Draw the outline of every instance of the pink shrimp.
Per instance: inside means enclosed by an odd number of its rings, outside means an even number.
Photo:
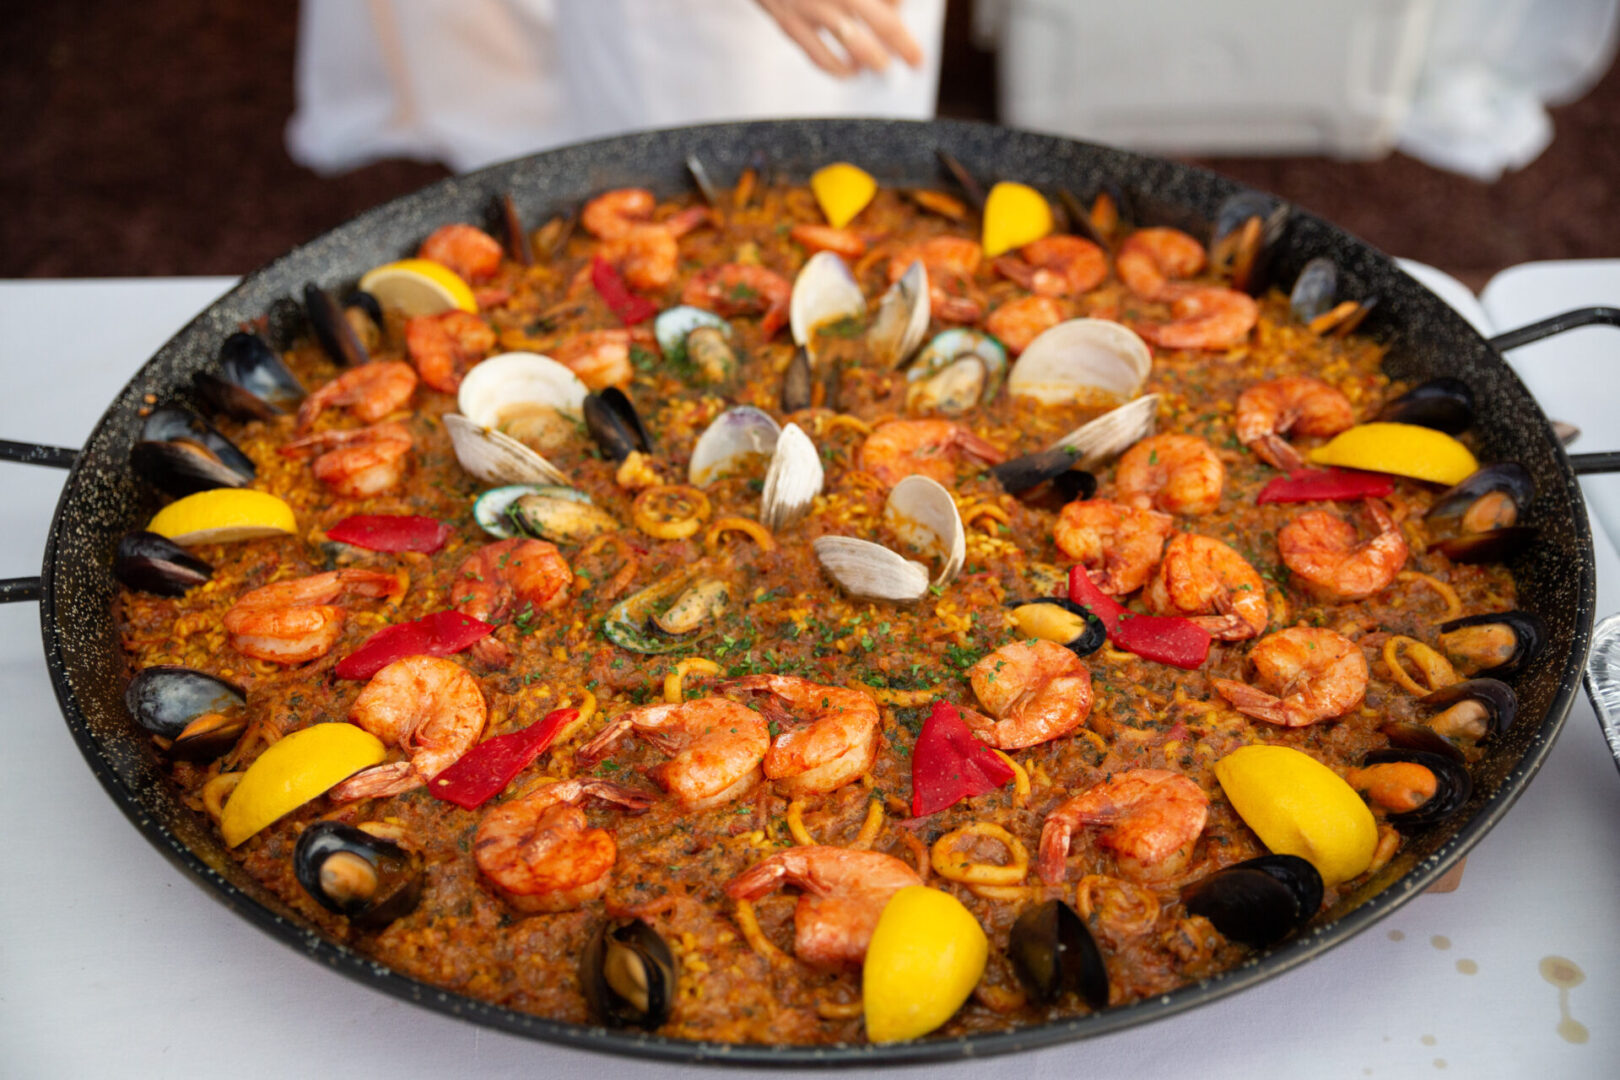
[[[1212,679],[1212,686],[1241,713],[1283,727],[1301,727],[1348,713],[1364,700],[1369,668],[1359,645],[1334,631],[1320,628],[1291,627],[1265,637],[1252,647],[1248,657],[1255,670],[1257,686],[1226,679]]]
[[[446,225],[437,229],[423,242],[418,251],[418,257],[435,261],[446,266],[471,285],[492,278],[499,270],[503,252],[500,243],[484,231],[469,225],[459,223]]]
[[[1061,551],[1087,568],[1088,575],[1100,590],[1114,596],[1123,596],[1141,587],[1159,563],[1167,540],[1174,529],[1174,519],[1169,515],[1153,510],[1129,506],[1103,499],[1070,502],[1064,506],[1054,527],[1054,540]]]
[[[789,796],[830,792],[863,776],[872,766],[879,748],[881,719],[875,700],[863,691],[825,685],[795,676],[757,675],[737,679],[729,685],[741,690],[766,691],[765,709],[780,729],[763,761],[764,774]]]
[[[409,365],[395,361],[367,363],[346,371],[307,396],[298,410],[296,428],[299,432],[307,431],[324,410],[331,407],[343,407],[363,423],[373,423],[404,407],[411,397],[417,384],[417,374]]]
[[[1089,670],[1075,653],[1049,640],[1011,642],[984,656],[968,670],[970,683],[980,702],[994,719],[965,708],[959,711],[978,738],[1001,750],[1019,749],[1057,739],[1084,723],[1094,702]]]
[[[1291,471],[1304,465],[1301,456],[1283,437],[1289,434],[1323,437],[1335,435],[1354,425],[1355,417],[1353,407],[1346,396],[1328,383],[1307,376],[1285,376],[1254,384],[1241,393],[1236,404],[1235,429],[1237,438],[1262,460],[1275,467]]]
[[[628,284],[637,289],[661,289],[675,279],[679,258],[678,239],[709,219],[709,211],[700,207],[688,208],[660,221],[652,220],[657,204],[654,195],[646,189],[631,188],[609,191],[588,201],[581,215],[581,224],[603,242],[601,256],[619,268]]]
[[[1156,227],[1137,230],[1125,239],[1116,258],[1116,269],[1120,278],[1134,294],[1148,300],[1169,299],[1168,292],[1173,290],[1169,280],[1191,277],[1203,269],[1205,262],[1205,249],[1195,238],[1177,229]]]
[[[290,441],[279,450],[284,456],[297,457],[314,454],[313,470],[317,478],[339,496],[355,498],[368,497],[388,491],[403,479],[414,439],[402,423],[386,422],[359,429],[325,431]]]
[[[331,799],[340,802],[399,794],[424,785],[450,766],[478,742],[487,720],[487,705],[476,678],[451,659],[428,656],[409,656],[386,665],[373,676],[351,706],[348,720],[407,755],[407,760],[385,763],[358,772],[330,790]]]
[[[1121,502],[1144,509],[1153,508],[1167,513],[1194,516],[1211,513],[1219,504],[1224,484],[1224,466],[1212,447],[1202,438],[1179,434],[1159,434],[1139,441],[1121,456],[1115,471],[1116,489]]]
[[[1265,630],[1270,614],[1262,579],[1250,564],[1232,548],[1217,539],[1185,532],[1171,539],[1158,572],[1149,583],[1143,597],[1151,613],[1187,617],[1220,640],[1237,641],[1251,639]]]
[[[1160,880],[1181,872],[1207,820],[1208,798],[1195,781],[1179,773],[1157,769],[1134,769],[1115,775],[1064,803],[1048,815],[1039,842],[1039,871],[1043,880],[1054,885],[1064,881],[1073,833],[1081,827],[1101,827],[1098,845],[1114,851],[1119,868],[1126,876],[1143,881]]]
[[[1107,259],[1102,249],[1088,240],[1070,235],[1052,235],[1037,240],[1019,249],[1017,258],[1006,254],[993,261],[997,271],[1034,293],[1047,296],[1073,296],[1093,290],[1106,278],[1108,271]]]
[[[456,393],[467,369],[483,359],[497,343],[495,331],[479,316],[460,310],[452,310],[438,315],[410,317],[405,324],[406,351],[423,381],[431,388],[446,393]]]
[[[788,320],[793,285],[783,276],[762,266],[738,263],[727,263],[701,270],[689,280],[682,294],[682,303],[711,310],[722,315],[761,314],[760,332],[768,341]]]
[[[924,475],[949,487],[954,479],[957,454],[964,454],[987,464],[996,464],[1006,459],[1003,453],[964,426],[943,419],[892,420],[879,426],[864,442],[859,453],[860,468],[890,487],[910,475]]]
[[[317,659],[332,650],[342,630],[346,610],[333,603],[347,594],[396,601],[405,594],[406,580],[394,574],[351,567],[269,584],[244,593],[224,614],[223,623],[229,644],[238,652],[251,658],[289,666]]]
[[[678,703],[642,706],[622,712],[575,754],[576,761],[587,767],[604,758],[622,738],[632,733],[667,755],[672,759],[643,771],[688,810],[701,810],[723,805],[747,794],[759,783],[762,763],[771,743],[766,720],[753,710],[725,698],[711,697]]]
[[[1277,546],[1283,562],[1315,595],[1333,601],[1360,600],[1387,587],[1405,565],[1409,552],[1408,542],[1382,502],[1368,498],[1362,503],[1376,530],[1371,537],[1361,541],[1354,525],[1331,511],[1310,511],[1296,517],[1277,532]]]
[[[792,227],[789,234],[792,239],[810,252],[831,251],[848,259],[855,259],[865,254],[868,245],[861,235],[851,230],[816,224],[800,224]]]
[[[653,341],[651,333],[644,328],[614,328],[579,332],[564,339],[552,350],[551,357],[568,366],[590,390],[600,390],[609,386],[628,387],[635,374],[629,353],[632,345],[649,346]]]
[[[1165,349],[1225,349],[1244,343],[1257,322],[1259,314],[1258,304],[1248,295],[1233,289],[1213,287],[1186,287],[1176,290],[1171,298],[1172,321],[1164,323],[1136,322],[1131,326],[1145,341]]]
[[[456,609],[483,622],[499,623],[511,616],[523,623],[540,611],[554,610],[567,602],[574,575],[553,543],[529,539],[509,539],[486,545],[462,561],[454,576],[450,599]],[[473,655],[491,667],[505,667],[510,661],[510,651],[493,635],[481,639],[472,646]]]
[[[1035,295],[1016,298],[1003,303],[990,313],[985,322],[985,329],[1001,341],[1014,356],[1021,354],[1037,337],[1063,320],[1065,312],[1060,302],[1049,296]]]

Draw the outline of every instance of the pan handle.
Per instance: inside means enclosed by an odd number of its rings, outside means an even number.
[[[1616,763],[1620,767],[1620,615],[1613,615],[1600,622],[1594,630],[1584,676],[1585,688]]]
[[[1514,349],[1574,329],[1591,325],[1606,325],[1620,327],[1620,308],[1599,306],[1570,310],[1490,338],[1489,343],[1500,351]],[[1569,455],[1569,460],[1576,475],[1595,475],[1620,471],[1620,450]]]
[[[0,440],[0,460],[67,469],[72,467],[77,457],[77,450],[4,440]],[[42,597],[42,579],[38,577],[0,579],[0,603],[39,601]]]

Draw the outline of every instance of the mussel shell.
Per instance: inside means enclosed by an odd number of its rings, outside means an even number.
[[[913,412],[936,413],[947,416],[960,416],[978,405],[989,381],[989,376],[982,360],[975,356],[962,356],[929,377],[911,382],[907,389],[906,402],[908,410]]]
[[[1061,644],[1081,657],[1089,655],[1101,647],[1107,639],[1106,627],[1099,617],[1084,607],[1064,597],[1041,597],[1034,600],[1007,600],[1005,606],[1012,610],[1022,633]],[[1042,613],[1029,610],[1040,608],[1057,609],[1049,618]]]
[[[784,374],[780,402],[783,413],[792,413],[810,408],[813,402],[814,375],[809,351],[801,345],[794,353]]]
[[[1480,533],[1472,533],[1437,541],[1431,545],[1431,549],[1442,553],[1454,563],[1472,564],[1505,562],[1524,549],[1540,532],[1537,528],[1529,526],[1511,526]]]
[[[1451,756],[1404,748],[1370,751],[1364,759],[1363,765],[1409,762],[1426,768],[1435,776],[1437,783],[1435,794],[1420,806],[1411,811],[1388,814],[1387,821],[1403,829],[1412,829],[1428,826],[1449,817],[1462,808],[1471,794],[1472,784],[1466,768]]]
[[[341,366],[350,367],[358,366],[370,361],[367,351],[345,316],[343,309],[331,296],[313,283],[306,283],[303,290],[304,307],[312,332],[329,357]]]
[[[600,535],[616,531],[622,527],[620,522],[610,514],[592,504],[588,496],[581,499],[578,492],[554,493],[549,490],[521,494],[511,501],[504,514],[517,534],[531,536],[561,544],[580,544]]]
[[[522,266],[528,267],[534,264],[533,249],[514,200],[510,193],[502,193],[495,202],[494,215],[498,219],[499,233],[504,237],[507,253]]]
[[[1475,399],[1471,387],[1462,380],[1447,376],[1426,381],[1386,403],[1377,416],[1376,420],[1423,426],[1454,435],[1463,432],[1472,425],[1475,415]]]
[[[1527,469],[1517,462],[1503,461],[1482,467],[1438,496],[1425,515],[1425,521],[1459,518],[1482,497],[1499,492],[1510,498],[1521,515],[1529,507],[1535,496],[1535,484]]]
[[[384,314],[380,303],[373,294],[357,288],[346,295],[342,301],[342,307],[346,310],[358,310],[364,312],[373,325],[379,330],[385,330]]]
[[[226,437],[200,416],[185,407],[172,405],[155,408],[143,421],[140,439],[149,442],[189,442],[201,446],[226,467],[250,480],[257,474],[254,463]]]
[[[632,452],[650,453],[654,444],[633,404],[625,393],[617,387],[610,387],[586,396],[583,408],[587,428],[601,449],[614,461],[622,461]]]
[[[631,652],[653,655],[691,648],[691,638],[664,634],[656,624],[657,610],[664,601],[679,597],[704,569],[700,564],[691,564],[621,600],[610,609],[602,628],[604,636],[612,643]]]
[[[1310,862],[1297,856],[1271,854],[1229,866],[1196,883],[1182,898],[1189,913],[1207,918],[1224,937],[1259,948],[1272,944],[1306,924],[1321,906],[1325,888],[1320,874]]]
[[[1447,644],[1446,637],[1457,631],[1475,627],[1504,624],[1512,634],[1516,645],[1509,657],[1501,663],[1486,667],[1475,667],[1469,674],[1502,679],[1517,673],[1539,656],[1548,638],[1546,623],[1538,616],[1517,609],[1503,612],[1478,614],[1448,621],[1439,627],[1442,647],[1449,657],[1454,652]]]
[[[1423,724],[1389,721],[1380,727],[1380,733],[1388,738],[1392,746],[1401,749],[1417,751],[1448,758],[1461,764],[1466,760],[1457,746],[1431,728]]]
[[[720,383],[728,380],[736,373],[738,362],[736,355],[726,339],[726,330],[707,325],[695,327],[685,338],[686,357],[702,381],[709,383]]]
[[[1256,296],[1269,285],[1269,265],[1287,224],[1291,209],[1288,204],[1260,192],[1244,191],[1229,197],[1219,205],[1213,225],[1211,242],[1212,262],[1228,245],[1236,243],[1236,235],[1252,217],[1260,219],[1260,231],[1257,246],[1247,253],[1239,251],[1229,267],[1232,287]]]
[[[730,587],[721,579],[705,578],[692,583],[675,599],[665,611],[653,617],[654,624],[665,634],[676,635],[690,634],[716,619],[725,612],[731,598]]]
[[[238,686],[202,672],[182,667],[164,665],[148,667],[137,673],[125,691],[125,703],[136,723],[149,732],[174,741],[169,752],[174,758],[207,760],[219,756],[233,746],[245,725],[246,693]],[[209,715],[219,715],[223,722],[208,725],[206,731],[194,732],[182,740],[181,736],[194,721]]]
[[[152,532],[136,531],[124,535],[120,540],[113,562],[113,574],[124,585],[135,590],[163,596],[178,597],[210,579],[212,572],[211,566],[166,538]]]
[[[584,995],[595,1020],[612,1027],[638,1027],[653,1031],[668,1020],[676,988],[675,957],[664,940],[645,922],[638,918],[608,920],[594,930],[581,956],[579,976]]]
[[[1068,992],[1077,993],[1093,1011],[1107,1008],[1109,996],[1109,980],[1103,956],[1083,919],[1070,907],[1060,900],[1053,899],[1028,908],[1021,913],[1009,933],[1007,953],[1015,972],[1032,997],[1043,1003],[1052,1003]]]
[[[1490,734],[1498,734],[1510,727],[1517,716],[1517,697],[1511,686],[1494,678],[1473,678],[1443,687],[1418,699],[1419,703],[1434,711],[1440,711],[1465,700],[1476,700],[1487,709]]]
[[[1336,262],[1325,256],[1312,259],[1303,267],[1290,293],[1290,308],[1293,318],[1302,323],[1309,323],[1332,308],[1337,298],[1338,286],[1338,274]]]
[[[198,372],[193,378],[200,396],[214,410],[241,420],[268,419],[286,412],[306,395],[305,389],[266,341],[257,334],[238,331],[227,337],[219,349],[220,373]]]
[[[381,928],[414,910],[420,899],[422,884],[422,860],[397,845],[342,822],[327,820],[314,823],[301,833],[293,855],[293,869],[300,884],[315,901],[334,913],[347,916],[354,926],[365,929]],[[322,874],[329,859],[340,856],[354,856],[370,866],[375,881],[367,880],[369,888],[351,895],[338,890],[336,875]]]
[[[244,487],[254,479],[257,472],[253,462],[227,439],[199,416],[182,407],[166,406],[152,411],[143,425],[141,439],[131,450],[131,463],[136,472],[167,493],[178,496],[224,487]]]
[[[1017,495],[1030,490],[1049,480],[1055,480],[1072,472],[1076,475],[1067,482],[1072,490],[1095,492],[1097,482],[1094,474],[1074,468],[1081,455],[1078,451],[1068,447],[1057,447],[1015,458],[992,467],[987,470],[1009,494]]]

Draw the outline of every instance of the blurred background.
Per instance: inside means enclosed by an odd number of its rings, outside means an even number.
[[[1154,0],[1106,6],[1069,0],[947,0],[941,39],[921,43],[938,61],[937,114],[1056,131],[1197,162],[1321,214],[1384,250],[1436,265],[1477,290],[1497,271],[1522,261],[1620,255],[1620,75],[1613,66],[1617,0],[1372,0],[1339,4],[1236,0],[1215,4]],[[451,174],[441,158],[463,166],[492,157],[499,140],[468,150],[406,129],[374,145],[323,123],[321,95],[376,61],[374,43],[343,36],[388,24],[412,33],[413,0],[348,0],[300,5],[290,0],[61,0],[12,8],[0,23],[0,114],[8,152],[0,157],[0,277],[111,277],[242,273],[372,205]],[[583,40],[563,17],[586,3],[631,23],[642,0],[528,0],[543,17],[519,28],[544,61],[546,42]],[[394,56],[433,57],[459,47],[453,36],[420,25]],[[306,35],[324,31],[323,51],[298,58],[301,14]],[[414,116],[432,122],[435,102],[417,99]],[[554,125],[532,145],[567,137],[567,125]],[[757,16],[752,0],[711,0]]]

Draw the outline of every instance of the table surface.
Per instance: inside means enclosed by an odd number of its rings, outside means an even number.
[[[63,725],[42,660],[35,604],[0,607],[0,700],[6,701],[8,775],[0,786],[0,819],[13,823],[0,839],[0,1055],[7,1076],[284,1076],[318,1067],[324,1075],[547,1077],[694,1075],[704,1070],[642,1064],[529,1042],[405,1004],[318,966],[233,916],[142,840],[92,778]],[[1620,778],[1583,696],[1545,766],[1508,816],[1471,854],[1460,890],[1417,897],[1375,927],[1309,964],[1241,994],[1152,1025],[1011,1060],[928,1068],[930,1077],[986,1075],[1015,1069],[1031,1078],[1141,1074],[1219,1077],[1524,1076],[1532,1063],[1539,1079],[1613,1075],[1620,1056]],[[76,447],[86,437],[107,402],[163,340],[232,283],[226,278],[168,280],[0,283],[0,437]],[[0,577],[36,573],[63,474],[0,463]],[[1585,381],[1583,449],[1620,441],[1620,390],[1612,376]],[[1620,610],[1620,559],[1602,537],[1597,543],[1599,616]],[[1562,990],[1543,973],[1557,957],[1584,973],[1584,981]],[[1582,404],[1546,397],[1550,413]]]

